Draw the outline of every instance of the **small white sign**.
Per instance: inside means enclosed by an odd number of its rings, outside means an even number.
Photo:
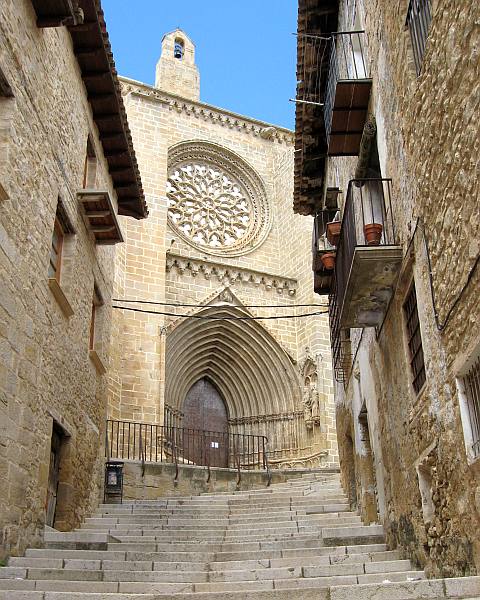
[[[210,446],[211,444],[211,448],[219,448],[219,442],[217,441],[211,441]]]

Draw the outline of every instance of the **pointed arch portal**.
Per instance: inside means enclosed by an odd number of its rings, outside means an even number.
[[[166,403],[174,409],[189,413],[188,424],[196,428],[195,419],[202,425],[204,417],[191,415],[189,405],[189,393],[197,383],[206,380],[224,401],[229,422],[248,421],[249,417],[261,415],[281,415],[294,412],[299,403],[299,387],[298,378],[291,359],[269,332],[258,321],[185,319],[167,336],[166,357]],[[244,308],[222,303],[207,306],[197,314],[212,316],[249,316]],[[247,426],[252,433],[268,433],[262,430],[254,432]]]
[[[209,464],[213,466],[228,467],[228,441],[225,436],[228,432],[228,420],[227,409],[221,396],[214,384],[208,378],[202,377],[189,389],[183,404],[183,426],[184,430],[183,451],[186,458],[197,464],[203,464],[205,452],[209,454]],[[212,436],[202,439],[189,432],[193,429],[221,433],[218,437]]]

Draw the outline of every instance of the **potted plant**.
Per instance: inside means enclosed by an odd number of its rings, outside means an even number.
[[[324,268],[324,269],[329,270],[333,270],[333,269],[335,265],[335,259],[336,257],[335,252],[326,252],[321,255],[321,261]]]
[[[326,232],[328,240],[332,246],[337,246],[340,237],[341,225],[341,221],[334,221],[326,223]]]
[[[383,229],[383,225],[378,223],[370,223],[364,225],[364,234],[366,243],[368,246],[372,246],[379,245],[381,240]]]

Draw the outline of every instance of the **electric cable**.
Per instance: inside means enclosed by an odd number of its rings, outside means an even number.
[[[169,302],[162,302],[141,300],[113,298],[112,302],[132,303],[162,306],[184,307],[195,308],[205,308],[210,305],[200,304],[181,303]],[[328,304],[315,304],[294,304],[288,305],[284,304],[270,305],[248,305],[242,304],[242,308],[288,308],[311,307],[324,308],[328,307]]]
[[[200,315],[196,314],[194,315],[178,314],[170,312],[160,311],[151,311],[143,309],[113,305],[112,308],[125,310],[139,313],[166,316],[170,316],[178,318],[190,318],[204,320],[226,320],[233,321],[264,320],[287,319],[300,318],[314,316],[318,316],[329,313],[327,311],[322,311],[309,313],[305,313],[300,315],[287,315],[265,316],[230,316],[208,315]]]

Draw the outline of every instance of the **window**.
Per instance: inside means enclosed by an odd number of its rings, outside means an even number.
[[[60,281],[61,267],[62,252],[64,240],[64,231],[59,218],[57,214],[55,220],[52,238],[50,258],[49,269],[48,273],[49,277],[56,279],[58,283]]]
[[[480,458],[480,356],[464,377],[464,381],[472,438],[472,450],[475,458]]]
[[[184,42],[181,38],[176,38],[174,44],[174,57],[177,59],[182,60],[184,55]]]
[[[5,200],[8,196],[9,173],[11,172],[9,161],[9,154],[13,139],[13,132],[12,127],[15,110],[15,100],[12,89],[1,68],[0,69],[0,201]]]
[[[467,453],[469,460],[473,461],[480,458],[480,353],[478,347],[474,359],[469,361],[468,365],[463,369],[462,376],[457,379],[457,384],[459,392],[461,414]]]
[[[410,0],[407,15],[406,25],[410,33],[417,76],[420,75],[428,34],[432,18],[431,13],[431,0]]]
[[[99,307],[101,307],[103,303],[99,291],[95,285],[93,295],[91,311],[90,331],[89,338],[89,350],[94,350],[95,346],[96,330],[96,326],[98,319],[98,313]]]
[[[59,284],[62,270],[62,261],[64,253],[66,240],[69,235],[74,233],[74,230],[69,219],[61,199],[58,200],[58,201],[52,237],[48,275],[50,278],[55,279]]]
[[[87,147],[86,152],[84,169],[83,186],[84,189],[95,189],[96,179],[97,165],[97,161],[92,141],[91,141],[90,136],[87,141]]]
[[[426,380],[426,376],[419,318],[418,314],[415,284],[413,283],[404,303],[403,308],[405,316],[409,350],[411,371],[413,377],[412,384],[415,391],[418,395]]]

